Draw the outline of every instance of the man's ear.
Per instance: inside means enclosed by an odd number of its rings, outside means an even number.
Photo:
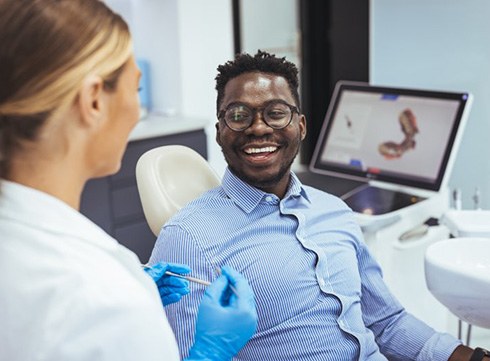
[[[220,135],[220,126],[219,122],[216,122],[215,126],[216,130],[216,140],[217,144],[221,146]]]
[[[305,117],[303,114],[301,114],[299,122],[300,128],[301,140],[304,140],[306,136],[307,132],[306,118]]]
[[[98,76],[92,75],[85,78],[80,89],[77,101],[81,117],[81,120],[85,125],[90,126],[98,124],[103,117],[106,111],[106,107],[103,89],[103,80]]]

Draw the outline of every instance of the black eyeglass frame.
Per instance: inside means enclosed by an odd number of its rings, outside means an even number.
[[[261,111],[261,117],[263,122],[268,126],[273,129],[278,130],[286,128],[292,121],[294,113],[300,114],[300,111],[298,107],[281,100],[275,100],[268,102],[265,106],[254,108],[251,107],[246,104],[239,102],[231,103],[224,109],[218,112],[217,117],[219,120],[223,120],[227,127],[234,131],[239,132],[243,131],[249,128],[252,124],[256,116],[257,112]],[[265,109],[278,103],[289,107],[291,113],[289,121],[284,125],[279,127],[270,125],[265,118],[264,113]],[[229,125],[225,117],[226,112],[232,107],[236,107],[237,106],[242,106],[250,111],[252,115],[249,122],[247,126],[243,128],[237,129],[234,128]]]

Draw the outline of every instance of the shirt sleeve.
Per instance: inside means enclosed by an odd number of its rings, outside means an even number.
[[[460,342],[449,334],[438,333],[430,327],[406,311],[398,301],[391,293],[383,280],[381,269],[369,252],[366,245],[362,243],[358,252],[359,270],[362,282],[362,288],[361,305],[365,324],[374,334],[380,350],[389,360],[446,361]]]
[[[191,276],[212,282],[214,275],[210,262],[203,257],[202,253],[195,240],[187,231],[176,225],[166,225],[162,230],[157,240],[151,256],[149,263],[153,264],[160,261],[187,264],[191,269]],[[178,302],[170,305],[165,308],[168,320],[174,332],[179,348],[182,360],[187,357],[190,349],[194,342],[195,328],[195,323],[199,305],[205,290],[205,286],[191,282],[189,286],[191,292]]]

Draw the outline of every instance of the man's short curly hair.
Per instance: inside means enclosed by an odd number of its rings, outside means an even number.
[[[267,73],[284,77],[288,83],[291,92],[299,109],[300,103],[298,88],[298,70],[296,65],[286,60],[285,57],[279,58],[272,54],[260,50],[253,56],[246,53],[236,54],[235,59],[217,67],[218,73],[216,77],[217,103],[217,113],[219,112],[221,103],[224,96],[224,89],[227,83],[232,79],[244,73],[253,72],[260,72]]]

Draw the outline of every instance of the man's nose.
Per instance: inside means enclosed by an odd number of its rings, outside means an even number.
[[[257,111],[254,115],[252,122],[249,127],[244,131],[249,134],[262,135],[270,133],[272,133],[273,129],[266,123],[263,117],[263,113],[259,111]]]

